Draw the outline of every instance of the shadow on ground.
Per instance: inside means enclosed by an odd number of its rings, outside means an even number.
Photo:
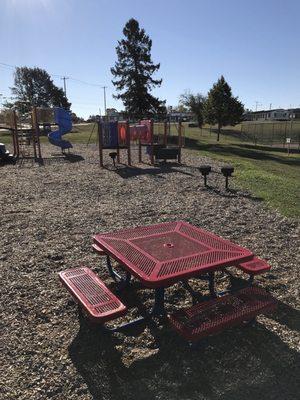
[[[136,176],[147,175],[157,176],[158,175],[173,173],[178,173],[189,176],[193,176],[193,174],[183,170],[179,167],[184,166],[177,163],[161,163],[154,166],[150,166],[146,163],[144,168],[140,168],[135,166],[128,166],[124,164],[120,164],[116,167],[110,166],[112,167],[106,167],[107,170],[114,172],[124,179],[132,178]]]
[[[75,163],[83,161],[85,159],[80,155],[78,155],[70,153],[68,154],[56,154],[50,157],[44,157],[41,159],[35,160],[33,157],[29,158],[21,158],[17,161],[17,165],[22,166],[33,165],[37,162],[40,165],[49,165],[63,163]]]
[[[218,335],[202,340],[197,348],[190,348],[175,332],[171,331],[167,323],[160,326],[153,324],[147,326],[155,340],[156,352],[149,353],[147,357],[143,355],[147,349],[147,342],[135,354],[135,361],[128,366],[124,365],[120,348],[128,346],[126,336],[137,337],[141,332],[140,327],[132,328],[130,334],[124,335],[117,334],[111,335],[98,326],[91,326],[81,315],[79,332],[69,347],[69,354],[74,365],[86,384],[89,392],[94,400],[145,399],[170,399],[248,400],[257,398],[266,400],[275,399],[295,400],[299,395],[300,383],[297,377],[297,369],[300,365],[299,354],[290,348],[276,335],[259,323],[228,330]],[[271,317],[281,324],[286,324],[290,329],[299,330],[300,312],[279,301],[278,311]],[[232,288],[236,289],[245,285],[245,281],[231,276]]]
[[[273,151],[273,148],[265,148],[262,146],[257,147],[249,145],[239,144],[232,145],[228,144],[223,145],[216,142],[215,144],[207,144],[201,143],[201,138],[199,139],[200,141],[190,138],[186,138],[186,147],[188,148],[205,151],[213,151],[221,155],[233,155],[254,160],[261,160],[276,161],[276,162],[293,166],[300,166],[300,159],[292,158],[288,158],[284,156],[286,153],[282,150],[283,155],[273,155],[265,151]]]

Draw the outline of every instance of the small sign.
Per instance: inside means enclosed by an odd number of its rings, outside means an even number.
[[[289,144],[291,143],[291,138],[286,138],[286,143]]]

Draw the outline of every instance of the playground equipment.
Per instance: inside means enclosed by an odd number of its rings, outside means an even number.
[[[234,167],[230,166],[225,166],[221,168],[221,171],[223,175],[225,178],[225,187],[227,191],[228,188],[228,178],[232,176],[232,174],[234,171]]]
[[[207,165],[200,165],[199,169],[204,179],[204,185],[206,188],[207,184],[207,177],[211,171],[211,166]]]
[[[177,159],[179,164],[181,161],[181,149],[183,145],[183,128],[180,120],[176,127],[177,133],[177,144],[168,143],[168,138],[174,137],[171,134],[170,123],[164,120],[163,124],[159,123],[154,124],[152,120],[141,120],[139,124],[130,127],[130,139],[133,140],[138,139],[139,149],[139,162],[142,162],[142,147],[146,147],[146,153],[149,155],[151,164],[153,165],[155,160],[164,160]],[[159,132],[159,128],[162,128],[163,132]]]
[[[37,110],[35,106],[31,112],[21,116],[17,114],[15,110],[5,110],[0,113],[0,128],[8,130],[11,134],[13,150],[13,155],[14,159],[20,159],[31,158],[38,162],[42,159],[40,143],[40,136],[39,127],[37,121]]]
[[[72,130],[72,122],[71,115],[70,111],[66,110],[62,108],[55,108],[54,111],[54,118],[55,122],[58,126],[58,130],[48,133],[48,139],[50,143],[61,148],[62,152],[67,149],[69,149],[73,147],[71,143],[67,140],[63,140],[62,137],[64,135]]]
[[[127,162],[130,167],[131,163],[131,150],[130,143],[129,126],[128,122],[115,122],[117,121],[110,122],[102,121],[98,121],[98,142],[99,150],[100,166],[103,167],[103,150],[107,149],[112,150],[116,150],[113,161],[115,166],[115,158],[117,158],[117,162],[120,163],[120,149],[127,149]]]
[[[14,158],[13,154],[12,154],[7,150],[5,145],[4,143],[0,143],[0,164],[3,163],[13,163],[15,162],[15,158]]]
[[[22,115],[18,114],[15,110],[5,110],[0,113],[0,128],[4,129],[10,132],[13,150],[13,156],[15,160],[20,159],[34,159],[35,162],[42,163],[42,154],[40,141],[41,131],[40,126],[48,127],[48,138],[50,143],[61,148],[62,151],[73,147],[70,142],[62,139],[62,135],[68,133],[72,128],[71,116],[70,112],[61,108],[41,108],[33,107],[32,112]],[[58,130],[51,132],[51,125],[58,125]]]
[[[108,122],[101,120],[98,123],[98,140],[99,150],[100,166],[103,167],[103,152],[105,149],[116,150],[113,160],[115,166],[115,157],[120,164],[120,149],[127,149],[127,153],[128,165],[131,165],[131,143],[138,144],[138,159],[140,163],[143,162],[142,157],[142,148],[144,147],[150,158],[150,162],[153,166],[155,160],[164,160],[177,159],[180,164],[181,160],[181,149],[184,142],[183,128],[181,121],[175,126],[177,135],[172,135],[171,134],[170,122],[166,121],[162,123],[155,123],[151,120],[142,120],[138,123],[130,126],[128,121],[122,122],[118,122],[114,121]],[[176,139],[177,136],[177,143],[172,144],[170,139]]]

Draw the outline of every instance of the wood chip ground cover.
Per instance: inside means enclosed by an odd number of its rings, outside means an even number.
[[[224,177],[219,173],[221,164],[203,157],[184,152],[182,166],[170,165],[157,167],[142,164],[130,169],[123,165],[116,171],[106,157],[107,169],[99,170],[95,146],[77,145],[75,151],[82,156],[69,160],[50,158],[53,147],[44,145],[45,165],[39,166],[28,161],[18,165],[1,167],[0,215],[1,219],[0,254],[1,276],[1,398],[5,399],[184,399],[296,399],[299,394],[299,324],[299,222],[285,217],[265,207],[261,201],[235,187],[234,178],[230,180],[231,192],[224,191]],[[91,266],[109,286],[114,288],[103,263],[91,249],[91,236],[99,232],[180,219],[211,231],[250,249],[259,256],[268,259],[273,269],[257,279],[257,284],[267,288],[279,301],[278,311],[272,316],[259,317],[254,326],[232,329],[203,341],[198,349],[191,350],[180,337],[165,324],[157,325],[142,325],[127,332],[110,335],[88,324],[83,317],[78,318],[78,309],[58,280],[57,273],[61,270],[81,265]],[[122,298],[129,307],[129,313],[122,320],[130,320],[152,304],[152,293],[134,282],[132,290],[123,293]],[[178,284],[167,290],[166,306],[169,312],[192,303],[182,286]],[[209,188],[204,188],[198,166],[203,163],[212,165],[214,172],[208,177]],[[225,288],[247,277],[235,273],[237,277],[230,281],[220,273],[217,280],[218,288]],[[193,280],[192,286],[207,293],[206,282]]]

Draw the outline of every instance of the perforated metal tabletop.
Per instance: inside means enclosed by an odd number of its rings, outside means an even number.
[[[222,267],[235,265],[253,258],[252,252],[213,234],[185,222],[179,221],[134,228],[103,234],[94,235],[94,242],[121,264],[147,287],[156,288],[171,285],[178,281],[205,273],[214,271]]]

